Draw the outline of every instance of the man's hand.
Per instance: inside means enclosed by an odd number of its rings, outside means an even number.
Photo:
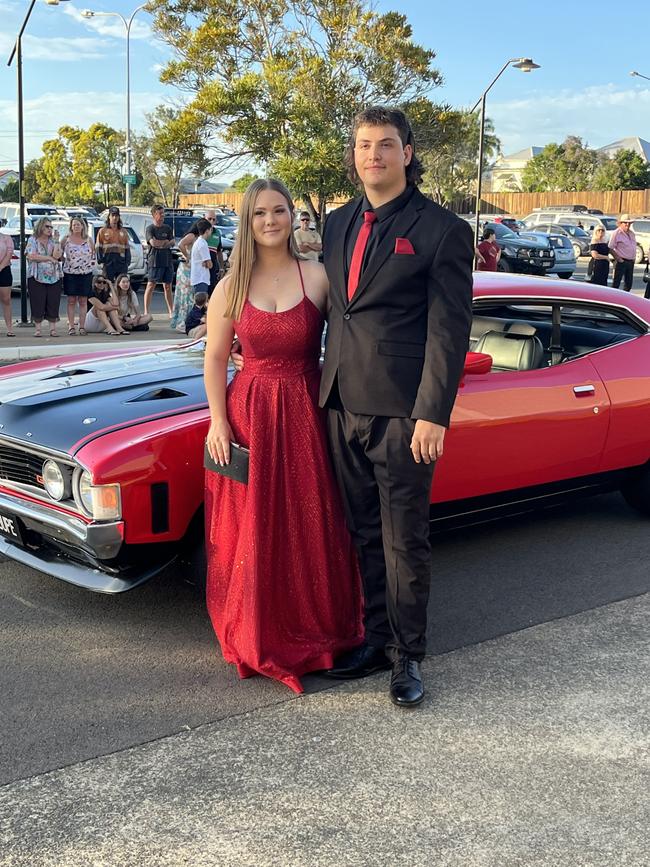
[[[424,420],[417,420],[410,446],[414,459],[418,463],[423,462],[427,464],[440,458],[443,453],[443,445],[446,427]]]
[[[244,357],[241,353],[241,343],[236,337],[232,344],[230,358],[237,372],[241,372],[244,367]]]

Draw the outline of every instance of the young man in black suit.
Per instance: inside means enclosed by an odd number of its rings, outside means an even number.
[[[426,614],[430,581],[429,500],[435,462],[443,455],[444,438],[464,364],[471,324],[473,242],[470,225],[423,196],[416,187],[422,176],[409,123],[402,111],[376,106],[356,116],[346,159],[351,179],[361,187],[364,195],[329,214],[323,233],[324,262],[330,283],[327,343],[319,403],[328,409],[328,428],[335,468],[346,509],[347,520],[359,555],[365,595],[365,643],[337,660],[330,677],[359,678],[391,666],[390,696],[395,705],[406,707],[418,704],[425,696],[419,666],[425,654]]]

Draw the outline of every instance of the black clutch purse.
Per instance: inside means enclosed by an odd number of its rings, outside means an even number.
[[[249,458],[250,453],[249,450],[235,443],[230,443],[230,462],[226,465],[222,466],[213,460],[206,445],[204,449],[204,465],[205,469],[216,473],[244,484],[248,484]]]

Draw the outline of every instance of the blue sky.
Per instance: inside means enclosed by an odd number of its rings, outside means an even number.
[[[529,55],[542,67],[529,75],[509,68],[488,96],[488,114],[492,118],[506,154],[530,145],[543,145],[576,133],[596,148],[624,136],[638,135],[650,141],[650,81],[629,77],[632,68],[650,77],[648,34],[650,30],[650,4],[645,0],[628,0],[619,15],[613,2],[557,3],[551,5],[523,0],[517,3],[441,2],[434,0],[378,0],[377,11],[399,10],[408,16],[416,41],[437,52],[436,64],[445,78],[445,85],[433,92],[433,98],[459,106],[471,106],[508,58]],[[116,17],[84,20],[80,10],[117,11],[128,17],[138,0],[69,0],[54,8],[38,0],[23,43],[24,65],[26,159],[40,155],[40,143],[65,123],[84,127],[97,120],[124,129],[125,119],[124,27]],[[169,56],[166,46],[152,37],[147,12],[139,12],[131,33],[131,101],[132,129],[142,129],[145,113],[159,103],[180,98],[178,93],[158,81],[159,70]],[[15,69],[5,65],[29,0],[0,0],[0,169],[17,167]]]

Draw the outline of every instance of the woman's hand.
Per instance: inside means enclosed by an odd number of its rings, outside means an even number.
[[[230,460],[230,444],[233,439],[233,433],[228,421],[224,419],[211,423],[206,439],[206,443],[209,453],[214,461],[222,466],[229,464]]]

